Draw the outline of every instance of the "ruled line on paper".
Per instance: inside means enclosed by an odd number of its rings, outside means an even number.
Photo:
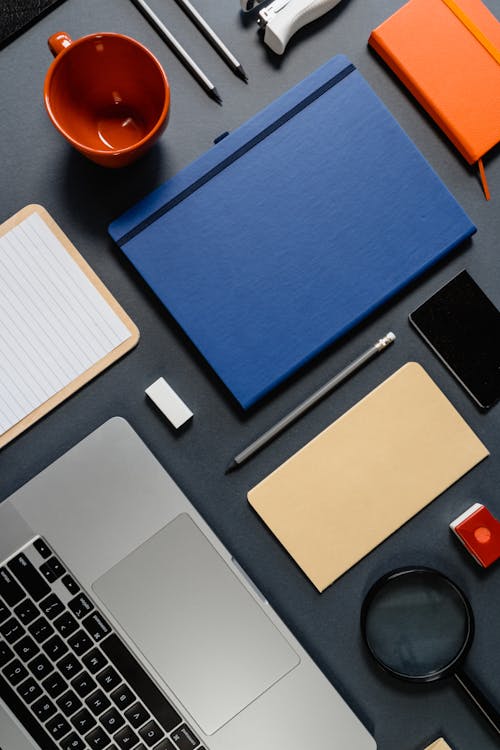
[[[33,213],[0,238],[0,435],[5,432],[109,354],[132,335],[126,326],[39,215]]]

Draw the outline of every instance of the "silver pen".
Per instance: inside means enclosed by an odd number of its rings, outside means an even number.
[[[191,3],[189,0],[175,0],[207,39],[222,58],[234,72],[246,82],[248,78],[241,64]]]
[[[167,28],[160,19],[151,9],[144,0],[132,0],[132,1],[157,32],[164,38],[167,43],[185,66],[197,80],[201,85],[219,104],[223,102],[215,86],[211,81]]]
[[[239,467],[258,451],[266,445],[319,401],[348,379],[374,357],[384,350],[396,340],[395,333],[389,332],[382,338],[326,383],[312,394],[288,414],[238,454],[228,466],[225,473],[230,473]]]

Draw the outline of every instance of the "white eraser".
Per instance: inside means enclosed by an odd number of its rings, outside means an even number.
[[[161,377],[148,387],[145,391],[147,395],[155,404],[176,429],[180,427],[193,417],[192,412],[162,376]]]

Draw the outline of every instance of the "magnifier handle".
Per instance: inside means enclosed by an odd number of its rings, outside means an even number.
[[[464,672],[459,672],[454,675],[457,681],[490,724],[500,736],[500,713],[490,702],[481,691]]]

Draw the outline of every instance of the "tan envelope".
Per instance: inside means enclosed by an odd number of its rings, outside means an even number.
[[[421,366],[416,363],[407,363],[249,492],[248,500],[317,588],[321,592],[352,566],[490,453]]]

